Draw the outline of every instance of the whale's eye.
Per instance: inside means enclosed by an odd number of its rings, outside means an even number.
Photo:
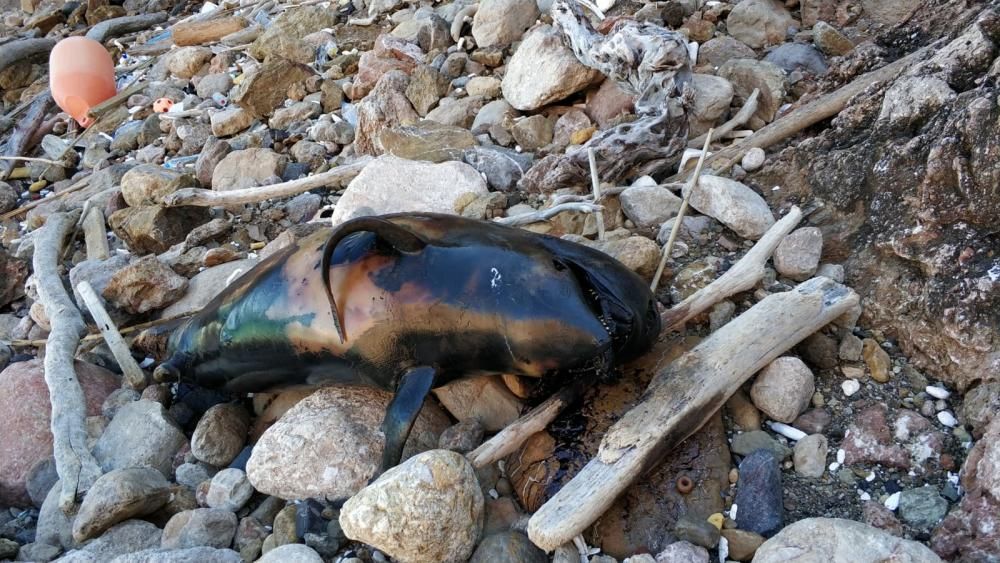
[[[558,271],[564,271],[568,268],[567,267],[564,263],[557,259],[553,259],[553,265],[557,272]]]

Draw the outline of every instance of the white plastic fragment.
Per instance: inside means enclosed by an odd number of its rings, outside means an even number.
[[[837,462],[841,464],[843,464],[846,458],[846,451],[843,449],[838,449],[836,456]]]
[[[807,437],[806,433],[798,429],[783,423],[770,421],[766,424],[775,432],[792,440],[797,441]]]

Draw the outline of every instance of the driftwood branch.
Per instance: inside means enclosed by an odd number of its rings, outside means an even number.
[[[198,21],[179,22],[171,27],[173,43],[179,46],[199,45],[216,42],[227,35],[237,32],[247,27],[248,23],[244,18],[235,15]]]
[[[87,257],[90,260],[100,260],[107,259],[110,254],[110,250],[107,238],[107,233],[105,219],[101,210],[96,207],[91,207],[86,212],[83,218],[83,227]]]
[[[661,317],[664,332],[676,330],[687,321],[708,309],[720,301],[734,294],[751,289],[764,275],[764,265],[784,237],[794,229],[801,219],[802,213],[798,207],[793,206],[783,218],[775,223],[747,253],[732,267],[716,280],[693,294],[664,313]]]
[[[484,467],[501,459],[517,450],[532,435],[545,429],[568,405],[572,403],[581,395],[582,387],[575,385],[569,385],[561,390],[520,418],[509,425],[471,452],[465,456],[476,469]]]
[[[733,131],[747,122],[756,112],[758,105],[760,90],[755,88],[738,113],[725,123],[714,129],[713,137],[717,139],[724,138]],[[708,137],[708,132],[688,142],[688,148],[697,148],[703,145]]]
[[[51,38],[36,38],[32,39],[23,39],[4,45],[0,52],[0,72],[11,66],[19,62],[30,58],[47,54],[53,49],[57,41]]]
[[[76,288],[95,321],[102,335],[123,373],[125,385],[131,389],[142,390],[146,385],[146,377],[142,370],[131,354],[129,347],[118,330],[94,289],[87,281],[81,281]]]
[[[873,85],[893,79],[902,71],[925,56],[935,45],[931,45],[920,49],[900,59],[881,68],[864,74],[833,92],[822,97],[797,109],[762,128],[740,142],[716,153],[709,158],[707,163],[711,170],[721,173],[727,172],[752,148],[766,148],[778,143],[819,122],[837,115],[851,99]]]
[[[61,198],[80,190],[88,186],[90,181],[90,176],[88,175],[65,189],[60,191],[49,197],[36,200],[1,215],[0,220],[4,220],[18,216],[29,211],[34,208]]]
[[[87,32],[86,37],[102,43],[107,39],[120,36],[129,33],[141,31],[160,23],[166,22],[168,18],[167,12],[159,12],[151,14],[143,14],[132,16],[125,16],[106,20],[95,25]]]
[[[44,360],[45,379],[48,387],[51,405],[51,427],[54,455],[58,475],[61,481],[60,507],[65,511],[71,510],[78,493],[85,492],[102,473],[87,445],[85,423],[85,399],[74,369],[74,357],[81,335],[86,328],[80,312],[73,303],[64,286],[59,270],[59,261],[65,238],[72,230],[76,222],[75,214],[56,213],[49,216],[36,241],[33,259],[34,274],[38,285],[39,300],[50,320],[51,329],[47,343]]]
[[[682,203],[674,219],[674,223],[662,253],[661,258],[653,278],[650,289],[655,293],[667,262],[671,256],[674,245],[688,207],[691,193],[697,188],[705,160],[708,154],[713,135],[715,129],[710,129],[706,134],[703,147],[695,169],[688,182],[686,193],[683,193]]]
[[[859,298],[853,291],[826,278],[818,277],[801,284],[794,290],[769,296],[710,336],[699,345],[656,375],[639,403],[606,433],[597,455],[568,483],[532,516],[528,525],[528,534],[533,543],[545,550],[552,550],[571,540],[596,521],[635,480],[654,467],[665,454],[697,430],[748,378],[795,345],[857,304]]]
[[[495,222],[509,226],[521,226],[544,221],[562,212],[571,211],[585,213],[596,213],[603,210],[603,206],[587,202],[572,202],[559,204],[546,209],[536,211],[513,216],[494,219]]]
[[[369,156],[351,164],[340,166],[328,171],[304,178],[272,185],[226,191],[218,191],[195,188],[183,188],[169,195],[162,201],[166,207],[187,206],[215,206],[261,202],[272,199],[293,196],[312,189],[340,187],[349,182],[358,175],[371,160]]]
[[[596,154],[593,148],[588,148],[588,159],[591,178],[592,189],[594,201],[601,201],[601,192],[600,179],[596,159]],[[606,238],[605,233],[605,226],[603,213],[595,213],[598,240],[603,242]]]

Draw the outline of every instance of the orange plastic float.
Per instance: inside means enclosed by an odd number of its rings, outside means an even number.
[[[99,42],[80,36],[62,39],[51,51],[49,62],[50,88],[53,98],[59,107],[71,116],[83,127],[89,126],[92,120],[86,116],[90,108],[114,96],[116,92],[114,64],[109,53]]]
[[[172,107],[174,103],[170,98],[163,97],[156,100],[153,104],[153,111],[156,113],[162,113],[169,112]]]

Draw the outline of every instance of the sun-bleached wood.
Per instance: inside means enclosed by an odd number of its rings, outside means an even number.
[[[68,512],[74,504],[78,493],[86,491],[102,473],[87,444],[85,398],[74,369],[74,358],[81,335],[86,329],[82,316],[65,289],[59,270],[59,263],[65,239],[74,228],[80,212],[51,214],[36,239],[33,260],[33,267],[40,301],[50,320],[51,329],[46,344],[44,360],[44,371],[51,404],[51,430],[53,437],[53,453],[61,486],[59,505],[62,510]]]
[[[296,180],[265,186],[224,191],[195,188],[184,188],[170,194],[162,201],[166,207],[186,206],[217,206],[260,202],[272,199],[294,196],[312,189],[342,187],[355,178],[372,159],[371,157],[364,157],[351,164],[339,166],[331,170]]]
[[[130,388],[140,391],[146,387],[146,377],[139,365],[132,356],[128,345],[123,338],[92,286],[86,280],[77,284],[76,288],[95,321],[104,339],[122,371],[125,385]]]
[[[99,208],[91,206],[86,212],[83,219],[83,229],[85,241],[87,257],[90,260],[101,260],[106,259],[110,256],[110,251],[105,220],[103,213]]]
[[[571,480],[530,518],[527,531],[532,543],[549,552],[571,540],[595,522],[633,482],[654,467],[663,456],[703,425],[748,378],[795,345],[856,305],[860,299],[852,290],[827,278],[815,277],[787,292],[770,295],[711,335],[707,339],[657,374],[644,394],[641,402],[629,411],[606,433],[597,455]]]
[[[175,45],[182,46],[200,45],[217,42],[227,35],[237,32],[247,27],[248,23],[242,16],[226,16],[200,21],[179,22],[171,27],[173,41]]]
[[[784,217],[775,223],[741,259],[721,276],[667,311],[660,317],[664,332],[669,332],[677,329],[690,319],[700,314],[724,299],[737,293],[751,289],[764,276],[766,263],[778,245],[798,224],[802,217],[802,212],[797,206],[793,206]]]

